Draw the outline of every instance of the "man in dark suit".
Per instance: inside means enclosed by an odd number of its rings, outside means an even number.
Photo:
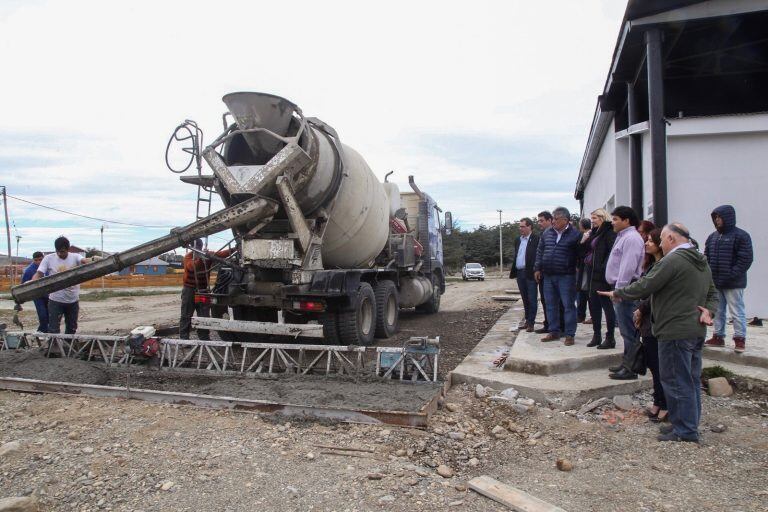
[[[534,274],[534,267],[539,239],[538,235],[532,233],[533,226],[531,218],[524,218],[519,221],[520,236],[514,240],[514,255],[509,278],[516,278],[524,308],[524,320],[520,328],[533,333],[538,303],[538,289]]]

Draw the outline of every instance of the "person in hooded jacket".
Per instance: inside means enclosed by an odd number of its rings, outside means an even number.
[[[736,212],[732,205],[722,205],[712,210],[711,217],[716,229],[706,240],[704,253],[710,265],[719,300],[719,306],[714,321],[714,334],[705,344],[711,347],[725,347],[726,305],[733,319],[735,352],[744,352],[746,337],[746,317],[744,301],[744,293],[747,283],[747,272],[753,261],[753,249],[750,234],[736,226]]]

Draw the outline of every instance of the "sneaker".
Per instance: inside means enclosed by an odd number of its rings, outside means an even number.
[[[735,337],[733,338],[735,345],[734,351],[737,353],[743,353],[745,350],[745,338],[743,337]]]
[[[724,347],[724,344],[725,345],[723,336],[722,336],[715,334],[712,337],[705,342],[705,345],[711,347]]]
[[[546,336],[540,339],[541,342],[548,342],[557,341],[561,338],[560,337],[559,333],[551,333]]]
[[[564,342],[564,346],[572,346],[575,344],[573,336],[566,336]]]

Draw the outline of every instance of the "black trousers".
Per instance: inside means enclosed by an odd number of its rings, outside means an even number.
[[[181,313],[179,327],[179,339],[190,339],[191,319],[194,313],[199,317],[210,317],[210,307],[206,304],[195,303],[195,289],[186,286],[182,288],[181,299]],[[208,330],[198,329],[197,332],[199,340],[210,340],[210,333]]]
[[[79,302],[67,303],[63,303],[52,300],[48,300],[48,315],[49,319],[48,330],[49,333],[60,333],[61,318],[64,317],[65,323],[65,334],[75,334],[77,330],[77,324],[79,312]]]
[[[592,291],[589,297],[589,309],[592,320],[593,332],[598,335],[601,335],[602,319],[602,312],[605,312],[606,324],[606,334],[613,335],[616,325],[616,313],[612,302],[610,298],[605,296],[599,295],[596,291]]]
[[[659,362],[658,341],[654,336],[642,336],[647,369],[651,372],[653,383],[653,389],[654,405],[659,407],[664,410],[667,410],[666,396],[661,382]]]
[[[586,290],[577,290],[577,321],[583,321],[586,317],[586,313],[588,304],[588,300],[589,292]]]

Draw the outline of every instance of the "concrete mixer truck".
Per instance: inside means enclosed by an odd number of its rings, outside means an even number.
[[[413,308],[428,315],[438,312],[445,285],[443,266],[442,235],[451,231],[451,212],[442,213],[436,202],[409,178],[410,191],[401,193],[393,182],[379,182],[362,157],[342,142],[333,128],[316,118],[305,117],[296,105],[281,97],[263,93],[239,92],[225,95],[224,132],[202,151],[195,131],[190,131],[191,147],[184,150],[206,161],[213,173],[183,175],[181,180],[201,189],[218,193],[226,208],[182,228],[175,228],[169,235],[99,261],[13,288],[11,293],[18,303],[118,270],[215,232],[232,229],[234,250],[229,258],[220,261],[214,289],[198,291],[196,301],[210,304],[212,317],[194,319],[196,327],[215,330],[227,341],[266,341],[266,336],[287,335],[296,338],[322,338],[330,344],[370,345],[376,337],[386,338],[398,331],[400,309]]]

